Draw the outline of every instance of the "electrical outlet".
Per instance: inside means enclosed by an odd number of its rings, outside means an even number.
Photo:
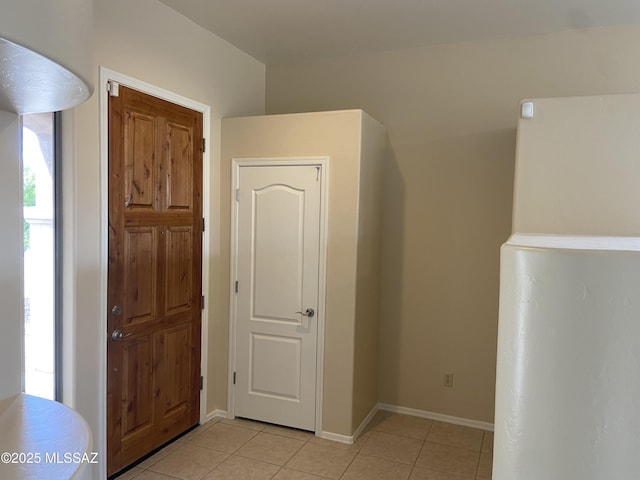
[[[448,387],[453,387],[454,378],[454,374],[452,373],[445,373],[443,376],[443,386]]]

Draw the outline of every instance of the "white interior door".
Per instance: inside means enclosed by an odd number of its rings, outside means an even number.
[[[239,166],[237,202],[237,250],[236,265],[237,273],[235,353],[236,357],[234,414],[238,416],[309,430],[315,430],[320,243],[321,221],[321,167],[313,165],[293,165],[289,166]]]

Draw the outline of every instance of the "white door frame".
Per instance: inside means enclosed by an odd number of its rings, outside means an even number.
[[[236,190],[239,186],[239,180],[240,168],[250,166],[311,166],[320,167],[321,184],[320,215],[320,237],[317,322],[318,327],[317,338],[315,426],[315,433],[318,437],[322,431],[324,346],[325,312],[326,266],[327,231],[328,221],[328,179],[329,157],[267,157],[263,158],[232,158],[231,200],[231,224],[230,307],[229,336],[228,403],[227,414],[228,418],[235,418],[235,391],[233,379],[236,368],[236,350],[235,346],[237,315],[237,297],[235,293],[234,285],[238,275],[237,268],[238,244],[238,204],[236,200]]]
[[[97,89],[100,93],[99,103],[100,135],[100,215],[100,249],[101,253],[100,264],[100,311],[104,313],[99,318],[100,325],[99,334],[99,370],[98,374],[100,403],[98,407],[100,418],[100,427],[101,431],[97,433],[100,458],[106,458],[107,407],[106,402],[107,386],[106,379],[107,357],[106,347],[107,341],[107,331],[108,241],[108,102],[107,82],[111,81],[190,109],[203,114],[203,138],[210,139],[211,106],[209,106],[101,66],[99,70],[99,85]],[[201,314],[201,374],[203,378],[203,387],[200,393],[200,424],[205,423],[207,419],[206,408],[207,400],[208,314],[210,302],[206,301]],[[203,208],[202,213],[207,226],[212,225],[210,213],[211,184],[210,173],[210,155],[211,147],[210,144],[203,154]],[[209,262],[210,254],[209,237],[211,229],[209,226],[203,233],[202,242],[202,294],[207,295],[210,281]]]

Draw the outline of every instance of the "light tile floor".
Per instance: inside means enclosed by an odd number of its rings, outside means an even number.
[[[317,438],[312,433],[240,419],[215,419],[197,428],[117,478],[121,480],[221,480],[230,479],[253,480],[320,480],[324,479],[357,480],[491,480],[493,433],[416,417],[380,411],[353,446]]]

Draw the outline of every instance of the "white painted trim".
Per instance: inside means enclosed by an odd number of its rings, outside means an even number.
[[[231,170],[232,179],[230,192],[231,220],[230,262],[229,295],[229,338],[228,351],[229,349],[228,364],[227,393],[227,410],[228,418],[232,419],[235,418],[235,386],[233,380],[234,373],[236,369],[235,327],[236,323],[235,321],[237,309],[237,304],[235,292],[235,280],[237,277],[237,263],[238,241],[237,229],[238,203],[236,199],[236,192],[239,181],[239,168],[232,163]]]
[[[328,156],[321,159],[321,178],[322,184],[321,197],[321,209],[320,216],[321,220],[319,262],[320,266],[319,271],[319,283],[318,300],[321,311],[318,317],[316,372],[316,411],[315,432],[322,431],[323,419],[324,366],[325,340],[326,311],[327,257],[328,235],[329,215],[329,177],[330,160]]]
[[[317,437],[342,443],[349,444],[353,444],[366,428],[379,410],[408,415],[447,423],[490,431],[494,431],[494,425],[489,423],[457,417],[442,414],[421,410],[381,403],[377,403],[371,410],[356,430],[353,435],[349,436],[323,431],[315,433]]]
[[[77,285],[75,272],[77,271],[76,251],[78,226],[76,224],[77,215],[76,210],[77,201],[75,188],[65,188],[62,197],[62,286],[62,330],[62,403],[74,409],[76,408],[76,398],[77,352],[76,348],[77,326],[76,304],[77,298]],[[75,185],[77,158],[75,136],[75,109],[71,109],[62,112],[61,118],[62,150],[62,160],[61,164],[62,186]]]
[[[106,374],[107,362],[106,344],[107,340],[107,316],[108,260],[108,130],[108,93],[105,89],[105,85],[112,76],[100,66],[99,75],[99,84],[103,88],[98,88],[99,94],[99,120],[100,180],[100,272],[99,295],[99,312],[103,313],[98,317],[99,327],[99,363],[97,375],[99,384],[98,400],[99,428],[98,432],[94,432],[95,446],[100,458],[105,459],[100,466],[100,478],[106,478],[107,438],[107,410],[106,406],[107,386]]]
[[[235,418],[234,404],[235,398],[235,391],[233,383],[233,373],[236,367],[235,331],[237,306],[234,288],[234,282],[237,277],[237,222],[238,208],[235,191],[239,186],[239,169],[243,166],[275,166],[308,165],[321,167],[321,187],[320,216],[321,220],[320,231],[319,274],[318,308],[317,323],[316,395],[315,433],[323,438],[322,426],[324,363],[324,342],[326,295],[326,257],[328,238],[328,232],[329,188],[328,184],[330,159],[326,156],[299,157],[232,158],[231,206],[231,223],[230,288],[229,350],[228,373],[228,418]],[[326,435],[338,435],[328,433]]]
[[[376,404],[370,411],[355,431],[352,436],[354,442],[363,432],[379,410],[379,404]]]
[[[204,422],[201,422],[201,424],[208,422],[214,419],[219,417],[222,418],[229,418],[227,413],[228,412],[223,410],[217,409],[215,409],[215,410],[207,414]]]
[[[99,84],[97,89],[99,93],[100,169],[100,297],[99,305],[101,313],[107,311],[108,228],[108,93],[106,89],[107,82],[111,80],[142,92],[202,113],[203,117],[203,137],[207,139],[207,148],[203,155],[203,214],[207,227],[203,235],[202,254],[202,291],[206,298],[205,307],[202,311],[201,332],[201,374],[203,378],[203,388],[200,393],[200,422],[206,422],[208,346],[208,323],[210,299],[205,295],[209,292],[210,273],[209,269],[210,259],[210,234],[213,224],[210,211],[211,185],[210,154],[212,148],[210,135],[211,131],[211,107],[207,105],[126,75],[111,70],[101,66],[99,70]],[[107,319],[105,314],[99,318],[100,327],[99,366],[98,376],[99,388],[99,430],[96,434],[96,448],[101,458],[106,458],[106,368]]]
[[[349,436],[328,432],[323,431],[319,432],[316,432],[316,436],[320,438],[337,442],[350,445],[354,443],[354,436]]]
[[[612,236],[567,235],[533,234],[520,234],[516,233],[509,238],[505,245],[522,247],[560,249],[581,250],[629,251],[640,251],[640,237]]]
[[[323,431],[315,434],[319,437],[325,439],[347,444],[353,444],[366,428],[371,421],[379,410],[379,404],[376,404],[371,410],[358,427],[353,434],[354,435],[349,436],[328,432]]]
[[[447,423],[490,431],[494,431],[494,424],[458,417],[432,412],[421,410],[400,406],[397,406],[381,403],[377,406],[380,410],[409,415]]]

